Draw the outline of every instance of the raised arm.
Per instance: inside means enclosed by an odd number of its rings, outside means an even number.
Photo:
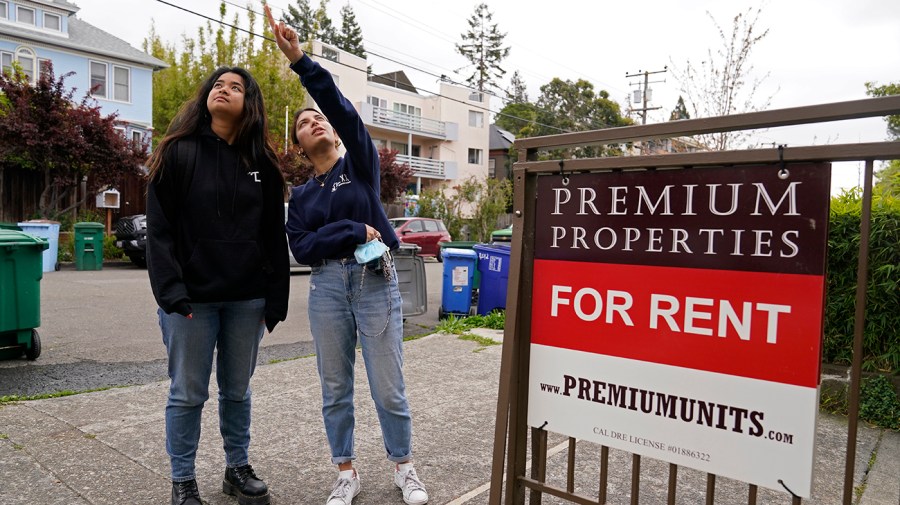
[[[380,167],[378,154],[374,144],[362,120],[350,101],[346,99],[337,87],[330,73],[308,57],[300,47],[299,39],[295,31],[282,22],[276,23],[267,5],[266,14],[278,46],[291,63],[291,69],[300,76],[303,84],[334,128],[346,146],[348,154],[362,171],[358,174],[380,195]]]

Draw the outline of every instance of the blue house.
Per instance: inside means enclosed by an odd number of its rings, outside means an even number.
[[[126,42],[79,19],[75,15],[79,9],[75,4],[62,0],[0,0],[0,64],[4,72],[9,71],[14,61],[18,63],[33,82],[51,61],[55,75],[74,72],[65,82],[68,88],[76,87],[75,98],[79,99],[89,92],[101,107],[103,115],[118,112],[118,119],[123,122],[122,132],[127,138],[146,141],[152,128],[152,72],[167,67],[166,63],[131,46]]]

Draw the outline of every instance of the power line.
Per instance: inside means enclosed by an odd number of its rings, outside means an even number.
[[[436,78],[444,82],[468,89],[474,89],[466,83],[459,82],[449,78],[446,73],[438,74],[424,69],[403,61],[368,50],[367,54],[402,66],[407,68]],[[482,109],[500,116],[503,116],[533,124],[546,127],[560,132],[571,133],[571,130],[545,124],[532,120],[521,118],[480,106],[473,106]],[[509,103],[511,99],[501,94],[503,90],[498,89],[497,91],[489,90],[481,90],[480,92],[488,96],[496,98],[505,104]],[[364,40],[372,44],[403,55],[413,59],[425,62],[414,56],[409,55],[373,41],[367,37],[363,37]],[[247,6],[243,6],[228,0],[221,0],[233,6],[261,16],[265,14],[254,10]],[[466,102],[423,90],[433,95],[443,97],[461,103],[472,106]],[[413,24],[390,14],[381,9],[376,9],[401,22]],[[552,115],[557,113],[550,110],[537,108],[536,104],[531,104],[535,109]],[[382,6],[390,10],[393,10],[374,0],[370,0],[364,1],[360,0],[364,4],[371,2]],[[270,2],[266,2],[268,5],[273,6],[283,12],[287,12],[286,8],[276,6]],[[458,70],[450,70],[447,72],[459,75]],[[397,79],[383,78],[386,80],[398,83]],[[604,122],[600,126],[610,127],[614,126]],[[547,78],[544,76],[526,71],[528,73],[543,78]],[[421,26],[412,25],[419,29],[422,30]],[[430,25],[423,24],[421,25],[428,27]],[[221,23],[229,26],[227,23]],[[585,119],[584,122],[590,122]],[[402,16],[412,19],[404,15]]]
[[[519,117],[493,110],[488,107],[469,103],[465,101],[443,95],[439,93],[423,90],[434,96],[435,96],[466,105],[469,107],[479,109],[501,116],[507,117],[518,120],[556,130],[565,133],[571,133],[571,131],[551,125],[544,124],[533,120]],[[276,42],[272,38],[261,35],[249,30],[213,18],[200,13],[164,0],[155,0],[158,2],[219,24],[271,42]],[[466,87],[448,80],[445,75],[440,75],[425,71],[385,56],[379,55],[368,51],[370,54],[387,60],[419,71],[434,76],[462,87]],[[359,69],[341,62],[337,62],[329,60],[336,64],[361,72],[364,72],[368,74],[367,70]],[[245,7],[241,7],[256,14],[260,15],[262,14]],[[397,84],[402,84],[395,79],[384,78],[387,80],[392,81]],[[322,57],[322,55],[318,55],[312,54],[312,56]],[[224,0],[229,4],[228,0]]]

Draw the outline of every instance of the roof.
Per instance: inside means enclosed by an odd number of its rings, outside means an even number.
[[[74,13],[81,9],[71,2],[63,0],[31,0],[32,2],[46,5],[64,9]]]
[[[381,84],[416,93],[418,93],[416,89],[403,71],[397,71],[389,73],[371,76],[370,81]]]
[[[6,35],[33,41],[42,45],[57,47],[95,55],[116,58],[126,61],[150,67],[156,70],[168,67],[168,64],[133,47],[128,43],[73,16],[68,17],[68,38],[36,31],[4,23],[0,24],[0,35]],[[56,0],[52,3],[62,5],[66,3]]]
[[[491,124],[489,130],[489,150],[502,149],[508,149],[513,143],[516,137],[511,133],[498,127],[494,124]]]

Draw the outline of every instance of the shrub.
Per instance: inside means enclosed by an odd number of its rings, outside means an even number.
[[[863,370],[897,373],[900,368],[900,266],[900,199],[877,191],[873,199],[871,226],[863,359]],[[848,191],[832,199],[828,240],[827,281],[823,357],[825,361],[838,364],[849,364],[852,359],[858,254],[860,239],[861,192],[857,189]]]
[[[876,375],[862,380],[860,394],[860,407],[859,414],[861,419],[881,427],[897,430],[900,430],[900,399],[891,381],[883,375]]]

